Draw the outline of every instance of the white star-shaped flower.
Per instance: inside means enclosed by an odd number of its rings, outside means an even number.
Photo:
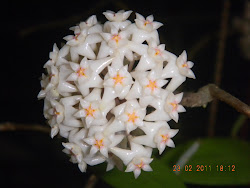
[[[135,136],[137,137],[132,138],[132,142],[143,145],[150,147],[155,148],[157,147],[157,143],[155,142],[154,141],[155,136],[159,130],[160,128],[165,127],[169,129],[170,128],[167,122],[165,121],[158,121],[154,122],[144,122],[144,126],[140,129],[144,131],[145,135],[139,136]]]
[[[76,26],[72,29],[74,29],[74,34],[76,35],[69,35],[63,38],[68,42],[66,44],[72,47],[70,49],[71,60],[75,62],[77,62],[79,59],[79,55],[85,56],[86,57],[90,59],[95,59],[96,57],[96,56],[91,46],[102,41],[102,37],[97,33],[93,32],[92,34],[88,34],[89,28],[86,27],[82,29],[81,28],[80,26]]]
[[[107,55],[112,55],[112,56],[121,58],[123,62],[124,56],[130,61],[133,61],[133,55],[132,51],[128,48],[128,44],[129,40],[128,41],[129,33],[128,34],[127,30],[121,31],[119,32],[118,28],[114,27],[111,28],[111,33],[100,33],[100,34],[106,42],[107,43],[102,43],[98,54],[98,57],[101,57]],[[105,47],[108,46],[108,48]]]
[[[109,10],[103,13],[108,20],[104,25],[104,30],[108,32],[109,32],[112,27],[115,27],[122,30],[126,28],[131,22],[128,20],[127,19],[130,15],[133,12],[131,11],[127,11],[121,10],[116,13],[112,11]]]
[[[127,37],[127,32],[124,31],[118,32],[118,29],[114,27],[112,27],[110,33],[100,33],[100,34],[103,38],[108,44],[112,49],[116,49],[124,46],[127,45],[128,41]]]
[[[82,31],[81,28],[78,26],[74,26],[76,27],[72,27],[71,30],[73,29],[74,33],[74,35],[67,35],[66,37],[62,38],[68,42],[66,44],[72,47],[72,46],[76,46],[83,43],[85,40],[87,36],[87,30],[85,27]]]
[[[176,64],[177,57],[175,55],[168,52],[168,57],[167,64],[164,68],[162,72],[162,77],[165,78],[171,78],[171,80],[168,84],[166,88],[166,90],[173,92],[174,91],[186,80],[186,76],[183,75],[179,73],[178,66]]]
[[[181,93],[174,95],[173,93],[169,93],[166,100],[165,106],[165,110],[169,115],[175,122],[178,122],[179,117],[178,112],[181,113],[179,112],[184,112],[186,111],[184,107],[178,103],[182,102],[181,101],[183,96],[183,93]]]
[[[162,63],[168,59],[168,54],[166,50],[165,49],[165,44],[157,45],[155,41],[154,40],[150,40],[149,46],[147,49],[147,53],[143,53],[137,66],[135,70],[138,71],[144,71],[149,70],[155,67],[158,63]],[[131,42],[130,45],[131,47]]]
[[[111,66],[108,67],[108,73],[105,78],[104,84],[104,87],[109,87],[113,89],[118,97],[121,99],[124,99],[127,94],[128,93],[132,83],[133,83],[132,77],[131,76],[129,72],[127,71],[128,67],[127,65],[120,68],[121,69],[116,69]]]
[[[157,45],[157,44],[154,40],[150,40],[148,49],[148,53],[154,60],[154,61],[159,63],[160,62],[166,61],[168,58],[168,53],[165,49],[165,44],[163,44]]]
[[[139,80],[140,84],[141,84],[144,96],[151,96],[160,97],[160,93],[162,88],[168,81],[161,78],[161,74],[162,68],[156,68],[158,69],[153,69],[149,72],[147,74],[145,77],[141,77]]]
[[[85,96],[89,94],[89,88],[102,88],[103,86],[103,81],[99,74],[101,73],[103,69],[111,63],[113,58],[108,57],[98,60],[89,60],[88,61],[86,57],[81,60],[80,64],[79,64],[72,62],[70,64],[71,68],[74,72],[70,74],[68,78],[67,77],[67,81],[72,81],[76,82],[76,84],[81,93]]]
[[[92,146],[90,150],[90,155],[92,155],[92,156],[96,153],[98,152],[96,151],[100,151],[101,154],[108,158],[108,148],[111,143],[111,141],[107,138],[100,132],[97,132],[93,137],[89,137],[84,139],[84,141],[88,144]]]
[[[87,137],[87,134],[88,130],[84,128],[76,128],[72,130],[69,133],[68,139],[70,143],[73,143],[78,145],[81,149],[83,153],[84,154],[86,155],[89,150],[89,145],[84,142],[83,139]]]
[[[81,99],[80,102],[82,109],[78,111],[75,115],[77,117],[81,117],[85,122],[88,128],[92,125],[100,125],[107,122],[106,118],[103,117],[100,111],[99,107],[100,103],[98,101],[94,101],[90,102],[83,99]]]
[[[69,48],[71,48],[67,45],[65,45],[59,50],[55,42],[53,46],[53,51],[49,53],[49,57],[50,59],[45,63],[44,68],[45,68],[52,65],[56,65],[58,66],[62,64],[68,63],[68,61],[64,58],[68,55],[69,51]]]
[[[110,147],[113,147],[120,143],[124,137],[123,135],[105,135],[101,132],[96,132],[94,135],[94,136],[86,138],[84,140],[86,143],[92,146],[90,150],[90,156],[92,156],[98,152],[99,150],[101,154],[107,158],[108,158],[108,152]]]
[[[71,143],[62,143],[62,145],[66,148],[62,151],[65,153],[71,156],[70,162],[71,161],[73,163],[78,163],[78,166],[81,172],[86,172],[87,165],[83,158],[82,151],[81,153],[81,149],[77,144]]]
[[[146,19],[141,15],[137,13],[136,14],[135,25],[133,24],[131,24],[128,28],[129,33],[132,33],[132,41],[136,42],[137,43],[142,43],[145,41],[149,42],[151,39],[155,40],[158,45],[159,43],[159,36],[157,30],[157,29],[164,24],[158,22],[154,22],[153,19],[154,19],[152,15],[148,16]]]
[[[137,27],[144,30],[148,32],[153,32],[151,31],[156,30],[163,25],[162,23],[153,21],[154,19],[153,15],[151,15],[147,17],[146,18],[146,19],[141,15],[137,13],[136,12],[136,17],[135,22]]]
[[[130,15],[133,12],[131,11],[126,11],[126,12],[123,10],[121,10],[116,13],[112,11],[108,10],[109,11],[103,12],[103,13],[108,20],[114,22],[121,22],[127,20],[127,19]]]
[[[78,163],[81,163],[83,159],[82,151],[80,147],[76,144],[72,143],[62,143],[62,144],[66,149],[67,150],[63,150],[63,151],[72,155],[76,159]]]
[[[194,63],[190,61],[187,61],[187,54],[185,50],[184,50],[181,55],[177,58],[176,63],[179,69],[179,72],[183,75],[187,77],[195,79],[195,76],[192,70],[190,69],[193,67]]]
[[[102,32],[102,27],[101,25],[97,23],[97,20],[96,15],[94,15],[90,16],[86,21],[80,23],[79,26],[81,30],[87,29],[88,34],[98,33]]]
[[[118,120],[122,121],[128,134],[132,131],[139,127],[143,126],[143,120],[146,114],[146,109],[141,107],[137,101],[138,100],[129,100],[131,101],[127,101],[127,102],[117,106],[117,107],[112,110],[112,113],[114,113]]]
[[[151,106],[156,109],[155,110],[151,112],[150,112],[146,115],[144,119],[147,121],[170,121],[171,119],[171,118],[167,112],[165,111],[165,107],[166,99],[168,95],[168,92],[166,90],[162,90],[160,98],[156,98],[153,100],[140,100],[139,103],[143,106]]]
[[[48,114],[52,117],[49,121],[50,126],[54,126],[53,125],[62,123],[62,122],[64,118],[64,108],[62,104],[55,100],[51,99],[50,101],[51,105],[52,109],[51,107],[48,111]]]
[[[171,147],[175,147],[175,145],[172,139],[171,138],[175,136],[178,132],[180,130],[176,129],[171,129],[166,127],[162,127],[162,129],[161,127],[155,136],[154,141],[157,145],[159,151],[159,155],[160,153],[161,155],[164,150],[166,146]]]
[[[38,99],[45,98],[47,95],[51,90],[56,88],[59,82],[59,72],[57,67],[53,65],[48,66],[46,66],[46,68],[48,73],[47,77],[44,73],[42,76],[41,85],[42,88],[38,95]],[[57,96],[52,93],[51,97],[53,98],[57,98]]]
[[[131,142],[130,141],[131,150],[123,149],[116,147],[110,148],[110,151],[122,160],[125,165],[128,165],[126,172],[134,171],[135,178],[137,178],[140,174],[142,169],[146,171],[152,171],[152,170],[149,165],[149,163],[151,163],[153,159],[150,158],[152,153],[152,148],[147,147],[143,147],[142,145]],[[134,168],[133,166],[134,164]]]
[[[101,89],[95,88],[90,94],[83,99],[80,99],[81,108],[76,114],[75,112],[75,117],[82,118],[82,119],[86,124],[87,128],[94,125],[103,125],[107,123],[106,115],[110,110],[111,109],[115,106],[115,102],[110,101],[108,104],[104,105],[104,104],[101,99]]]
[[[133,171],[135,179],[137,179],[141,173],[141,170],[148,171],[153,171],[149,164],[154,160],[152,158],[140,157],[136,157],[132,160],[133,161],[129,163],[125,171],[126,172],[131,172]]]

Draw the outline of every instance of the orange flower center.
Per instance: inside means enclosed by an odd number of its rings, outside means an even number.
[[[183,69],[184,67],[188,68],[188,64],[186,62],[182,64]]]
[[[135,123],[135,120],[139,117],[134,113],[136,112],[131,113],[133,114],[127,113],[128,117],[129,117],[128,122],[132,122]]]
[[[80,34],[81,33],[78,33],[74,35],[76,36],[72,37],[76,40],[78,40],[78,38]]]
[[[150,24],[150,23],[147,19],[144,23],[144,27],[145,26],[148,24]]]
[[[151,89],[152,91],[157,88],[156,81],[149,80],[149,84],[145,86]]]
[[[161,135],[162,139],[162,143],[163,141],[164,143],[169,139],[168,135]]]
[[[103,139],[99,140],[96,140],[95,145],[96,146],[100,149],[100,148],[104,146],[103,143]]]
[[[81,67],[80,67],[77,72],[78,76],[82,76],[87,77],[85,73],[85,70],[87,69],[85,69]]]
[[[141,160],[141,163],[137,165],[135,165],[136,167],[141,168],[145,165],[144,164]]]
[[[114,82],[115,80],[115,85],[119,83],[120,84],[122,84],[124,77],[120,76],[119,73],[114,77],[113,78]]]
[[[89,116],[93,116],[91,117],[95,116],[93,115],[96,110],[97,109],[92,109],[91,104],[87,109],[85,109],[88,117]]]
[[[57,112],[55,108],[54,111],[54,115],[57,115],[55,116],[60,115],[60,112]]]
[[[159,49],[155,49],[155,56],[159,55],[160,53],[161,55],[161,51]]]
[[[118,44],[118,43],[121,38],[119,35],[113,35],[112,40],[115,40],[117,44]]]
[[[170,103],[171,106],[172,104],[173,110],[172,108],[173,111],[177,110],[177,108],[178,104],[176,103]]]

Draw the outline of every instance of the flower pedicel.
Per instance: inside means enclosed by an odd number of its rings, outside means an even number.
[[[174,94],[175,90],[185,81],[186,77],[195,78],[194,74],[191,69],[194,63],[187,61],[186,50],[178,57],[166,50],[164,44],[160,44],[159,37],[157,29],[163,25],[155,21],[152,15],[145,18],[136,12],[135,24],[127,20],[132,11],[120,11],[116,12],[108,11],[103,13],[108,20],[102,25],[98,23],[95,15],[90,17],[85,21],[70,29],[74,31],[74,35],[65,36],[66,43],[60,50],[55,43],[49,55],[50,59],[44,66],[48,74],[42,74],[41,85],[42,89],[38,95],[38,99],[44,99],[44,115],[51,127],[51,138],[59,134],[68,140],[62,145],[66,148],[63,151],[70,156],[73,163],[77,163],[80,170],[84,173],[88,165],[96,165],[107,161],[107,170],[111,170],[115,166],[120,167],[123,163],[126,167],[125,172],[133,172],[136,179],[142,171],[152,171],[150,164],[153,160],[151,156],[153,148],[157,148],[161,155],[166,146],[175,147],[172,139],[179,130],[170,128],[167,122],[172,119],[178,122],[180,112],[185,112],[184,107],[179,104],[184,93]]]

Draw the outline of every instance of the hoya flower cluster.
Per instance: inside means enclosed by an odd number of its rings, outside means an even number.
[[[87,165],[96,165],[107,161],[107,170],[111,170],[115,166],[121,169],[124,164],[126,167],[125,172],[133,172],[136,179],[142,171],[152,171],[150,164],[153,160],[151,156],[153,148],[158,148],[160,155],[166,147],[174,147],[173,137],[177,134],[178,129],[171,129],[167,122],[172,119],[178,123],[178,113],[186,111],[180,103],[183,93],[174,94],[175,90],[188,78],[196,78],[191,70],[193,63],[187,60],[187,55],[185,51],[178,57],[166,50],[164,44],[160,44],[159,37],[157,29],[163,25],[155,21],[152,15],[145,18],[136,12],[135,24],[127,20],[132,11],[121,11],[117,12],[107,11],[103,13],[108,20],[103,25],[98,22],[95,15],[90,17],[85,21],[76,26],[70,28],[75,34],[64,37],[66,43],[60,50],[55,43],[49,55],[49,59],[44,66],[48,73],[42,75],[41,85],[42,89],[38,95],[39,99],[44,99],[44,115],[51,127],[51,138],[58,134],[68,140],[62,145],[66,148],[62,150],[69,155],[73,163],[77,163],[79,168],[82,172],[86,171]]]

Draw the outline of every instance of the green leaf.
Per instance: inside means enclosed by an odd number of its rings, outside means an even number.
[[[200,145],[197,151],[193,155],[187,163],[186,170],[185,167],[180,171],[180,176],[185,183],[193,184],[206,185],[248,185],[250,182],[250,148],[248,142],[233,139],[215,138],[213,139],[203,139],[199,141]],[[170,151],[163,157],[165,161],[169,163],[172,167],[173,163],[179,159],[181,151],[183,153],[189,147],[191,143],[189,143]],[[192,166],[192,171],[186,171],[191,168]],[[235,167],[234,171],[232,171],[234,165]]]
[[[102,177],[103,180],[107,183],[114,187],[125,188],[131,188],[135,187],[137,188],[141,187],[145,188],[149,187],[152,188],[172,187],[179,188],[185,188],[185,185],[181,182],[179,177],[177,177],[167,165],[167,164],[160,160],[155,158],[151,164],[150,164],[154,171],[150,172],[146,172],[142,171],[141,175],[136,179],[135,180],[133,172],[122,172],[116,169],[114,169],[110,172],[106,172]]]

